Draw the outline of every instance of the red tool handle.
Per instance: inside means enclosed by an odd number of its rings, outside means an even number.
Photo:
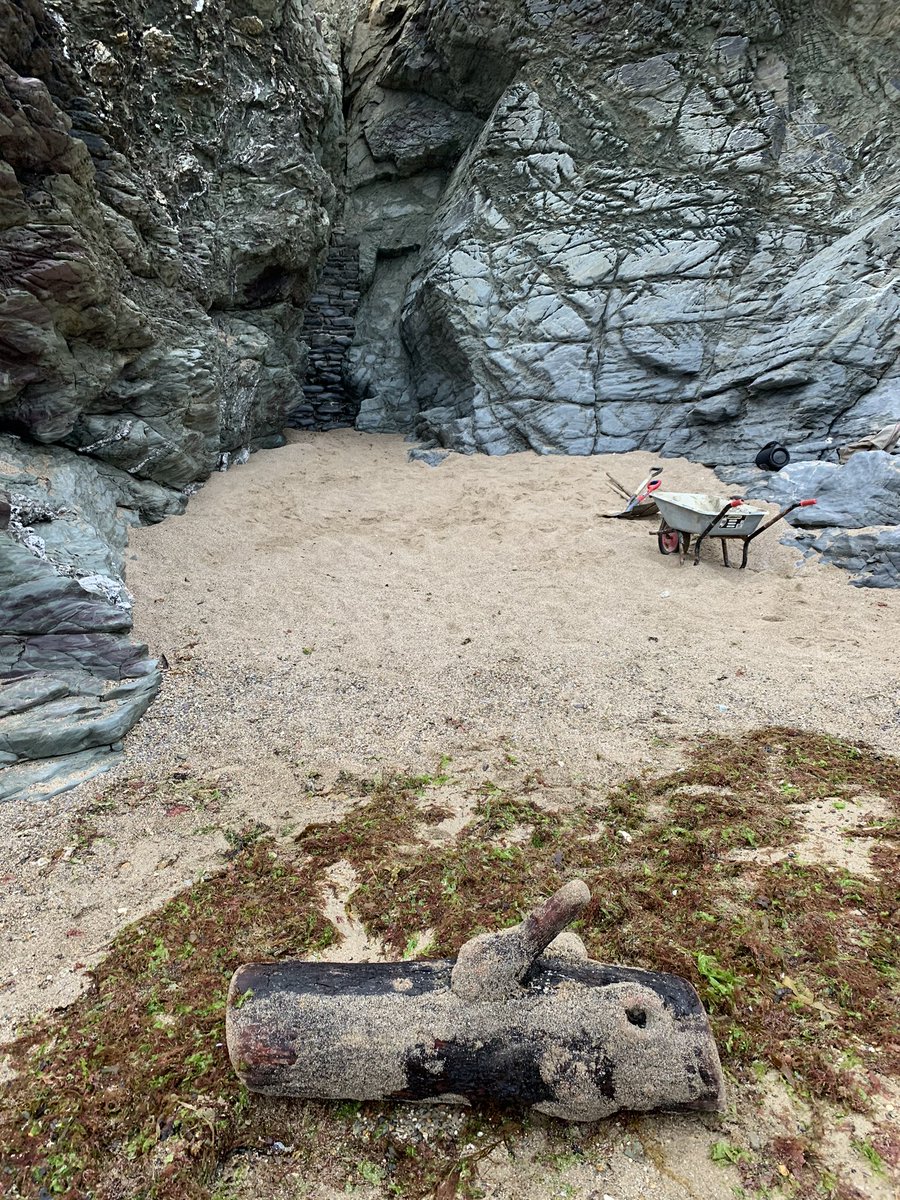
[[[799,507],[805,507],[812,506],[817,504],[817,499],[805,499],[799,502]]]

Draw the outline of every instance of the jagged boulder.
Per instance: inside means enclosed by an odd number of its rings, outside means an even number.
[[[146,710],[160,688],[160,671],[143,646],[131,642],[131,599],[123,582],[127,519],[138,520],[135,503],[160,515],[183,510],[183,498],[176,504],[171,491],[94,463],[60,447],[35,447],[17,439],[0,437],[0,490],[10,508],[7,529],[0,533],[0,801],[21,794],[36,798],[54,794],[112,765],[123,737]]]
[[[809,528],[834,527],[856,529],[871,526],[900,524],[900,457],[881,451],[863,451],[855,454],[844,464],[825,461],[793,462],[776,474],[756,475],[748,490],[749,495],[760,495],[783,506],[805,497],[816,497],[816,506],[795,510],[788,519],[792,525]]]
[[[889,588],[900,587],[900,528],[896,526],[885,528],[873,528],[853,530],[827,529],[814,538],[799,531],[795,539],[802,548],[816,552],[826,560],[852,573],[851,583],[858,587]]]
[[[852,584],[863,587],[900,587],[900,456],[882,451],[859,451],[842,464],[829,461],[793,462],[779,473],[754,472],[744,478],[746,493],[784,506],[804,497],[816,497],[816,506],[795,509],[787,519],[794,529],[791,539],[807,553],[816,552],[826,560],[853,573]]]

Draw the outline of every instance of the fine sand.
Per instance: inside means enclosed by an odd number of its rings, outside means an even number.
[[[725,569],[715,543],[697,567],[657,553],[654,521],[605,521],[600,515],[622,507],[604,473],[635,484],[658,460],[647,454],[595,458],[451,456],[435,469],[409,460],[402,439],[344,432],[291,436],[289,445],[207,482],[183,516],[132,533],[128,565],[137,635],[170,664],[160,698],[127,741],[124,759],[109,776],[49,802],[0,805],[0,1037],[27,1015],[71,1000],[115,931],[221,860],[222,828],[262,820],[278,834],[336,811],[325,786],[309,797],[310,778],[330,779],[340,770],[434,772],[442,756],[451,756],[458,776],[498,771],[507,753],[560,781],[607,782],[639,767],[676,763],[681,735],[783,724],[831,732],[899,751],[900,696],[895,652],[900,594],[850,587],[847,574],[802,557],[770,531],[752,545],[748,570]],[[167,780],[173,772],[228,781],[228,796],[207,822],[178,803],[177,789],[93,817],[104,836],[81,854],[71,824],[117,779]],[[666,489],[729,493],[710,471],[681,460],[663,460]],[[693,1163],[704,1195],[729,1195],[732,1178],[707,1164],[708,1133]],[[601,1183],[596,1194],[689,1196],[693,1190],[655,1177],[629,1188]],[[862,1172],[853,1179],[873,1197],[881,1186]]]
[[[179,670],[134,740],[139,758],[185,755],[203,769],[228,770],[250,799],[294,796],[284,753],[369,770],[374,763],[421,763],[501,736],[564,761],[569,770],[593,770],[598,756],[628,769],[661,752],[654,738],[783,722],[857,737],[898,749],[900,690],[893,647],[900,599],[894,592],[852,588],[844,571],[804,561],[772,531],[753,542],[747,570],[725,570],[714,542],[698,568],[658,554],[654,521],[605,521],[600,514],[620,508],[604,472],[636,483],[657,460],[646,454],[597,458],[452,456],[437,468],[408,462],[402,440],[347,432],[295,436],[286,449],[257,455],[241,470],[212,478],[182,517],[134,533],[128,580],[135,593],[136,633]],[[728,491],[709,471],[681,460],[664,461],[664,486],[671,490]]]

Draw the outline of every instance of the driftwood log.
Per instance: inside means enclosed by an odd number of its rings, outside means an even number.
[[[720,1062],[704,1009],[691,985],[677,976],[591,962],[577,936],[559,932],[582,910],[591,896],[584,883],[569,883],[517,927],[474,938],[463,946],[456,961],[340,964],[303,961],[247,964],[234,973],[228,997],[226,1027],[229,1053],[236,1072],[251,1091],[278,1096],[335,1099],[388,1099],[469,1103],[485,1098],[531,1105],[541,1112],[568,1120],[593,1121],[619,1110],[720,1110],[725,1096]]]

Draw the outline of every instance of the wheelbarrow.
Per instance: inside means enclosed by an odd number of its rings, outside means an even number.
[[[740,569],[746,568],[750,542],[797,508],[815,505],[816,499],[806,499],[793,502],[768,520],[766,511],[749,505],[740,497],[725,498],[715,495],[655,491],[654,498],[662,518],[657,537],[659,552],[664,555],[678,553],[682,564],[694,538],[694,565],[698,564],[702,544],[706,538],[717,538],[721,541],[724,564],[729,567],[728,538],[740,539],[743,545]]]

